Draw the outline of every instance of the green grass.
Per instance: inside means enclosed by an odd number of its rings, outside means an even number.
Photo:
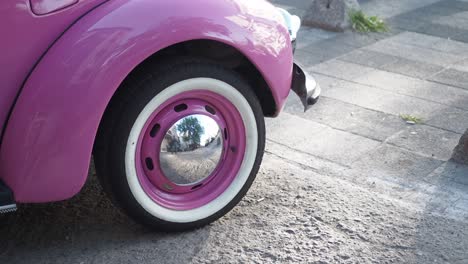
[[[408,122],[412,122],[416,124],[419,124],[423,122],[423,120],[421,118],[414,116],[406,114],[400,114],[400,116],[404,121]]]
[[[384,21],[376,16],[369,16],[365,15],[362,11],[358,11],[352,10],[349,14],[352,25],[352,27],[355,31],[363,33],[374,32],[387,32],[388,28]]]

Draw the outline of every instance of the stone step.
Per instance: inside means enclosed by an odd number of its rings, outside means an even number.
[[[381,143],[378,141],[329,127],[310,120],[302,118],[286,113],[282,113],[278,118],[272,119],[268,119],[266,123],[267,127],[267,139],[284,145],[296,150],[343,165],[349,164],[376,147]]]
[[[329,89],[324,89],[322,95],[328,97],[348,103],[357,105],[365,108],[390,114],[398,116],[401,114],[408,114],[422,119],[427,124],[458,133],[463,133],[468,125],[468,111],[410,96],[395,93],[390,91],[379,89],[373,87],[352,82],[346,82],[342,81]],[[459,99],[464,101],[464,98]]]
[[[379,141],[383,141],[396,133],[405,129],[409,126],[398,116],[372,110],[331,98],[323,96],[320,99],[310,110],[304,113],[299,100],[296,95],[290,94],[285,108],[285,112],[322,124],[326,125],[339,130],[350,131],[348,132]]]

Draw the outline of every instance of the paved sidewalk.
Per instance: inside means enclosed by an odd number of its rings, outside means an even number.
[[[398,259],[397,263],[427,263],[431,262],[468,263],[468,167],[455,164],[448,160],[461,135],[468,126],[468,1],[399,1],[393,5],[386,1],[368,1],[362,5],[366,12],[386,17],[392,29],[390,33],[382,34],[331,33],[315,29],[304,29],[301,33],[301,43],[296,56],[318,80],[323,89],[323,97],[310,112],[302,113],[299,101],[291,94],[284,114],[278,119],[269,121],[269,139],[271,144],[282,144],[270,150],[272,154],[322,173],[327,170],[327,176],[346,181],[369,190],[377,196],[381,194],[387,196],[379,204],[389,200],[409,208],[402,218],[395,218],[391,224],[382,230],[390,229],[396,232],[387,237],[389,243],[400,239],[405,242],[397,246],[382,246],[381,250],[387,249],[406,256]],[[415,116],[423,120],[422,124],[408,125],[400,118],[402,114]],[[415,225],[408,229],[401,228],[402,223]],[[418,235],[421,228],[433,234]],[[392,258],[382,257],[380,261],[390,261]],[[370,220],[366,228],[374,228]],[[282,6],[294,11],[294,7]],[[358,206],[353,209],[363,212]],[[358,262],[363,259],[353,259]]]
[[[301,30],[296,57],[317,78],[323,89],[323,97],[309,112],[303,114],[298,98],[290,94],[285,111],[279,118],[267,120],[267,152],[256,182],[244,200],[226,217],[200,230],[179,234],[154,234],[131,222],[111,205],[96,183],[93,170],[84,192],[70,202],[33,206],[19,215],[3,218],[9,228],[0,229],[0,263],[275,263],[468,263],[468,167],[449,162],[451,153],[462,133],[468,126],[468,1],[437,0],[367,0],[360,3],[367,13],[385,17],[392,29],[389,33],[363,35],[351,32],[333,33],[307,27]],[[306,6],[304,0],[274,0],[281,6],[301,16]],[[402,113],[423,119],[421,124],[409,125],[399,118]]]

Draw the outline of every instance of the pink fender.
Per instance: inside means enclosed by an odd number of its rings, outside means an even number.
[[[278,109],[281,109],[290,90],[292,74],[292,50],[287,30],[281,23],[282,18],[268,2],[261,0],[199,0],[195,1],[179,0],[156,1],[152,0],[112,0],[101,5],[74,24],[54,45],[39,63],[25,84],[8,123],[0,152],[0,176],[13,191],[17,202],[47,202],[68,199],[80,191],[86,179],[96,132],[107,104],[125,77],[141,62],[159,50],[177,43],[197,39],[207,39],[219,41],[234,47],[246,56],[261,72],[270,87]]]

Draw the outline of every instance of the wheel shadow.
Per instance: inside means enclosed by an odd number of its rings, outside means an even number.
[[[0,215],[0,263],[132,263],[136,262],[149,263],[188,263],[203,247],[210,234],[210,226],[195,231],[173,234],[157,232],[153,232],[134,222],[116,208],[104,194],[94,174],[90,173],[89,180],[79,195],[67,201],[50,204],[30,205],[20,205],[18,212],[10,214]]]

